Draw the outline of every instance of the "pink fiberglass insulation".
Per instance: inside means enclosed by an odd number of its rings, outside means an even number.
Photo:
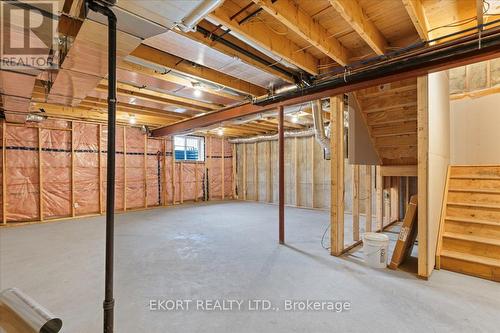
[[[98,150],[99,126],[95,124],[77,123],[76,121],[73,126],[74,162],[74,199],[75,215],[81,215],[99,213],[99,159]]]
[[[222,139],[213,137],[209,139],[210,143],[210,154],[209,177],[210,188],[209,190],[210,196],[212,199],[216,199],[222,198],[222,168],[221,170],[222,162]]]
[[[195,181],[195,171],[196,163],[182,163],[181,166],[183,169],[182,173],[183,191],[183,200],[195,200],[196,192],[196,186],[198,185]]]
[[[197,180],[196,180],[198,184],[197,189],[197,196],[199,199],[204,197],[204,192],[203,185],[205,173],[205,164],[203,163],[198,163],[196,164],[197,172]]]
[[[7,221],[26,221],[39,220],[39,196],[38,143],[38,129],[18,126],[8,126],[6,132],[6,187]]]
[[[153,139],[149,138],[147,145],[147,201],[148,207],[161,205],[163,202],[163,196],[164,176],[163,168],[164,164],[163,140]]]
[[[174,197],[175,202],[180,202],[181,200],[181,194],[182,196],[180,184],[182,163],[176,162],[174,166],[174,179],[175,187],[174,192],[175,190]]]
[[[126,205],[127,209],[140,208],[145,207],[145,176],[144,172],[145,160],[145,134],[141,132],[141,130],[137,128],[126,128],[126,157],[125,155],[126,162]]]
[[[166,194],[166,203],[168,204],[172,204],[173,196],[173,182],[172,175],[173,177],[172,158],[172,142],[171,138],[166,138]]]
[[[40,136],[42,149],[41,156],[42,190],[42,210],[44,219],[66,217],[71,216],[72,211],[71,206],[71,132],[64,130],[40,129]],[[75,181],[75,190],[79,189],[78,185]]]
[[[225,198],[231,198],[232,196],[232,183],[233,179],[232,160],[232,154],[233,154],[232,150],[232,146],[229,142],[225,142],[224,147],[224,194]]]
[[[4,167],[0,168],[0,179],[2,179],[0,183],[0,224],[3,220],[3,187],[6,185],[3,183],[3,168]],[[0,121],[0,137],[2,140],[0,146],[2,147],[2,151],[0,154],[0,165],[4,166],[3,165],[3,148],[4,150],[3,143],[3,121]]]
[[[116,126],[115,144],[116,148],[115,167],[115,210],[124,210],[124,171],[125,173],[124,165],[123,142],[124,144],[123,135],[123,126]],[[102,189],[103,211],[105,211],[106,193],[106,189],[107,183],[106,179],[107,171],[107,134],[108,134],[106,126],[102,126],[101,144],[101,148],[103,152],[101,155],[102,161],[102,174],[103,184]]]

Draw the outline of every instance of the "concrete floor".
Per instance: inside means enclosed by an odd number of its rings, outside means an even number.
[[[417,280],[414,275],[402,271],[376,270],[365,267],[358,253],[342,258],[331,257],[319,244],[329,218],[326,212],[286,208],[286,224],[287,246],[277,245],[277,206],[242,201],[181,206],[117,215],[115,288],[116,302],[116,332],[369,332],[495,332],[500,326],[500,284],[445,271],[435,271],[430,281]],[[0,289],[17,286],[63,319],[63,333],[91,333],[101,331],[104,265],[104,217],[0,229]],[[259,299],[271,300],[278,311],[236,311],[208,312],[198,311],[154,312],[149,309],[150,299]],[[352,309],[345,312],[286,312],[283,307],[286,299],[348,301]]]

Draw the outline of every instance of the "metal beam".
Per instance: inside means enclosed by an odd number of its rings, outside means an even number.
[[[435,72],[495,58],[500,55],[500,29],[488,32],[483,30],[482,47],[478,50],[477,43],[477,36],[471,36],[429,47],[422,51],[416,52],[407,57],[401,57],[363,70],[359,70],[346,77],[339,75],[331,79],[320,82],[304,89],[280,95],[276,95],[266,101],[267,105],[242,104],[205,115],[192,118],[154,130],[152,136],[164,136],[191,130],[195,128],[208,126],[225,121],[278,108],[280,106],[288,106],[300,104],[310,101],[370,87],[420,76]]]

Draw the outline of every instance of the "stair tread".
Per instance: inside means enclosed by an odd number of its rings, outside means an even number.
[[[462,260],[471,262],[476,263],[483,264],[491,266],[500,267],[500,259],[491,258],[482,256],[474,255],[467,253],[453,251],[447,250],[442,250],[440,254],[441,257],[447,257]]]
[[[453,202],[449,201],[448,200],[447,205],[465,206],[474,207],[487,208],[500,209],[500,205],[489,204],[485,203],[473,203],[457,202]]]
[[[449,191],[452,192],[471,192],[476,193],[495,194],[500,194],[500,190],[490,189],[472,188],[449,188]]]
[[[471,223],[481,224],[488,225],[496,226],[500,226],[500,221],[497,222],[493,221],[485,220],[470,218],[466,218],[454,217],[446,216],[445,220],[460,222]]]
[[[477,179],[494,180],[500,180],[500,177],[498,176],[489,176],[471,175],[457,175],[453,176],[450,176],[450,179]]]
[[[487,244],[492,245],[500,246],[500,239],[490,238],[471,235],[458,233],[448,232],[444,232],[443,237],[457,239],[461,240],[470,241]]]

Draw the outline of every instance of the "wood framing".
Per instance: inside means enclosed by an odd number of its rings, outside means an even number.
[[[235,18],[231,18],[238,9],[232,9],[228,8],[229,3],[225,3],[209,15],[210,18],[238,33],[268,50],[272,52],[307,72],[313,75],[318,75],[318,60],[308,53],[285,36],[277,34],[265,28],[265,25],[248,22],[241,24]],[[295,21],[295,24],[299,24],[299,21]]]
[[[7,193],[6,189],[7,189],[6,166],[6,132],[7,128],[5,120],[3,121],[2,122],[2,223],[5,225],[7,222]]]
[[[294,139],[294,148],[293,152],[294,166],[294,181],[295,191],[294,198],[295,204],[296,206],[300,206],[299,197],[300,199],[299,191],[300,193],[299,174],[298,168],[299,169],[298,148],[298,139],[296,136]]]
[[[37,132],[38,138],[38,165],[39,187],[39,215],[40,221],[44,221],[43,206],[43,186],[42,155],[42,145],[41,132],[41,128],[38,128]]]
[[[104,209],[102,192],[103,192],[103,186],[102,163],[102,126],[100,123],[98,126],[98,163],[99,187],[98,185],[99,191],[99,213],[103,215]]]
[[[123,199],[123,210],[126,211],[127,209],[127,159],[127,155],[126,134],[126,128],[127,127],[123,126],[123,162],[124,168],[123,172],[124,176],[124,180]]]
[[[380,166],[380,170],[381,176],[389,177],[393,176],[408,177],[416,177],[418,174],[418,166],[416,165],[395,165],[393,166]]]
[[[243,196],[242,194],[243,200],[247,200],[247,155],[247,144],[243,144],[242,148],[243,150],[243,163],[242,161],[243,167],[242,173],[243,181],[243,185],[242,183],[243,189],[242,187]]]
[[[339,64],[345,66],[348,62],[349,51],[318,22],[306,13],[292,0],[282,0],[278,1],[266,0],[252,0],[269,14],[277,19],[288,28]],[[306,67],[295,64],[310,73],[314,75],[317,70],[310,64]]]
[[[331,150],[331,210],[330,214],[331,232],[331,245],[330,250],[331,254],[337,256],[341,255],[344,248],[344,139],[343,141],[344,131],[343,96],[330,97],[330,102]]]
[[[175,174],[176,176],[175,169],[175,147],[174,138],[175,137],[171,136],[171,146],[172,150],[171,167],[171,180],[172,200],[172,205],[175,205],[176,201],[175,200],[176,187],[175,180]]]
[[[266,91],[265,89],[237,78],[232,77],[228,75],[203,66],[193,66],[192,63],[181,58],[167,53],[146,45],[142,44],[134,50],[131,55],[142,59],[186,74],[192,76],[211,82],[215,84],[225,86],[244,94],[249,94],[255,96],[265,95]]]
[[[413,23],[418,34],[422,40],[429,40],[428,28],[428,24],[427,20],[421,0],[402,0],[402,1],[407,12]]]
[[[376,166],[376,225],[377,231],[382,230],[383,224],[383,183],[383,177],[381,173],[381,166]]]
[[[71,216],[74,217],[76,216],[75,207],[75,197],[74,193],[75,185],[75,172],[74,174],[75,166],[75,162],[74,141],[74,122],[71,122],[71,174]]]
[[[148,149],[148,141],[147,134],[144,134],[144,154],[143,169],[144,177],[144,207],[147,208],[148,206],[148,186],[147,188],[148,179],[147,175],[148,175],[147,169]]]
[[[428,278],[428,245],[427,210],[428,204],[427,200],[428,182],[428,132],[429,134],[428,121],[429,117],[428,112],[428,76],[423,76],[417,78],[417,94],[418,116],[418,201],[418,245],[419,249],[418,260],[418,273],[419,277]]]
[[[167,151],[167,140],[163,140],[163,144],[162,146],[163,152],[162,157],[163,171],[162,193],[163,197],[163,206],[167,206],[167,165],[166,161]]]
[[[365,168],[365,232],[371,232],[372,230],[372,166],[370,165],[366,165]]]
[[[221,199],[224,200],[225,198],[225,169],[225,152],[224,139],[225,138],[221,137],[221,152],[222,150],[221,157],[221,181],[222,185],[221,194]]]
[[[385,38],[372,21],[368,19],[357,0],[330,0],[331,4],[336,10],[350,25],[367,44],[373,49],[376,54],[380,55],[384,54],[387,46],[387,42]]]
[[[273,201],[273,180],[272,169],[271,146],[271,142],[267,140],[266,145],[266,165],[267,173],[266,171],[267,198],[267,202],[270,202],[269,203]]]
[[[237,189],[237,155],[236,144],[232,144],[232,193],[233,199],[237,199],[238,198]]]
[[[312,160],[311,167],[311,207],[315,209],[315,192],[316,188],[315,183],[315,174],[316,170],[315,165],[315,139],[316,138],[312,137],[310,139],[311,145],[310,149],[311,153],[311,162]]]
[[[359,196],[360,180],[360,176],[359,165],[353,165],[351,170],[352,172],[352,214],[353,236],[353,241],[359,241],[360,239],[360,200]]]
[[[259,178],[258,167],[259,169],[258,162],[258,146],[256,141],[254,144],[254,150],[253,167],[253,171],[254,171],[253,175],[253,179],[255,195],[255,200],[259,202]]]

